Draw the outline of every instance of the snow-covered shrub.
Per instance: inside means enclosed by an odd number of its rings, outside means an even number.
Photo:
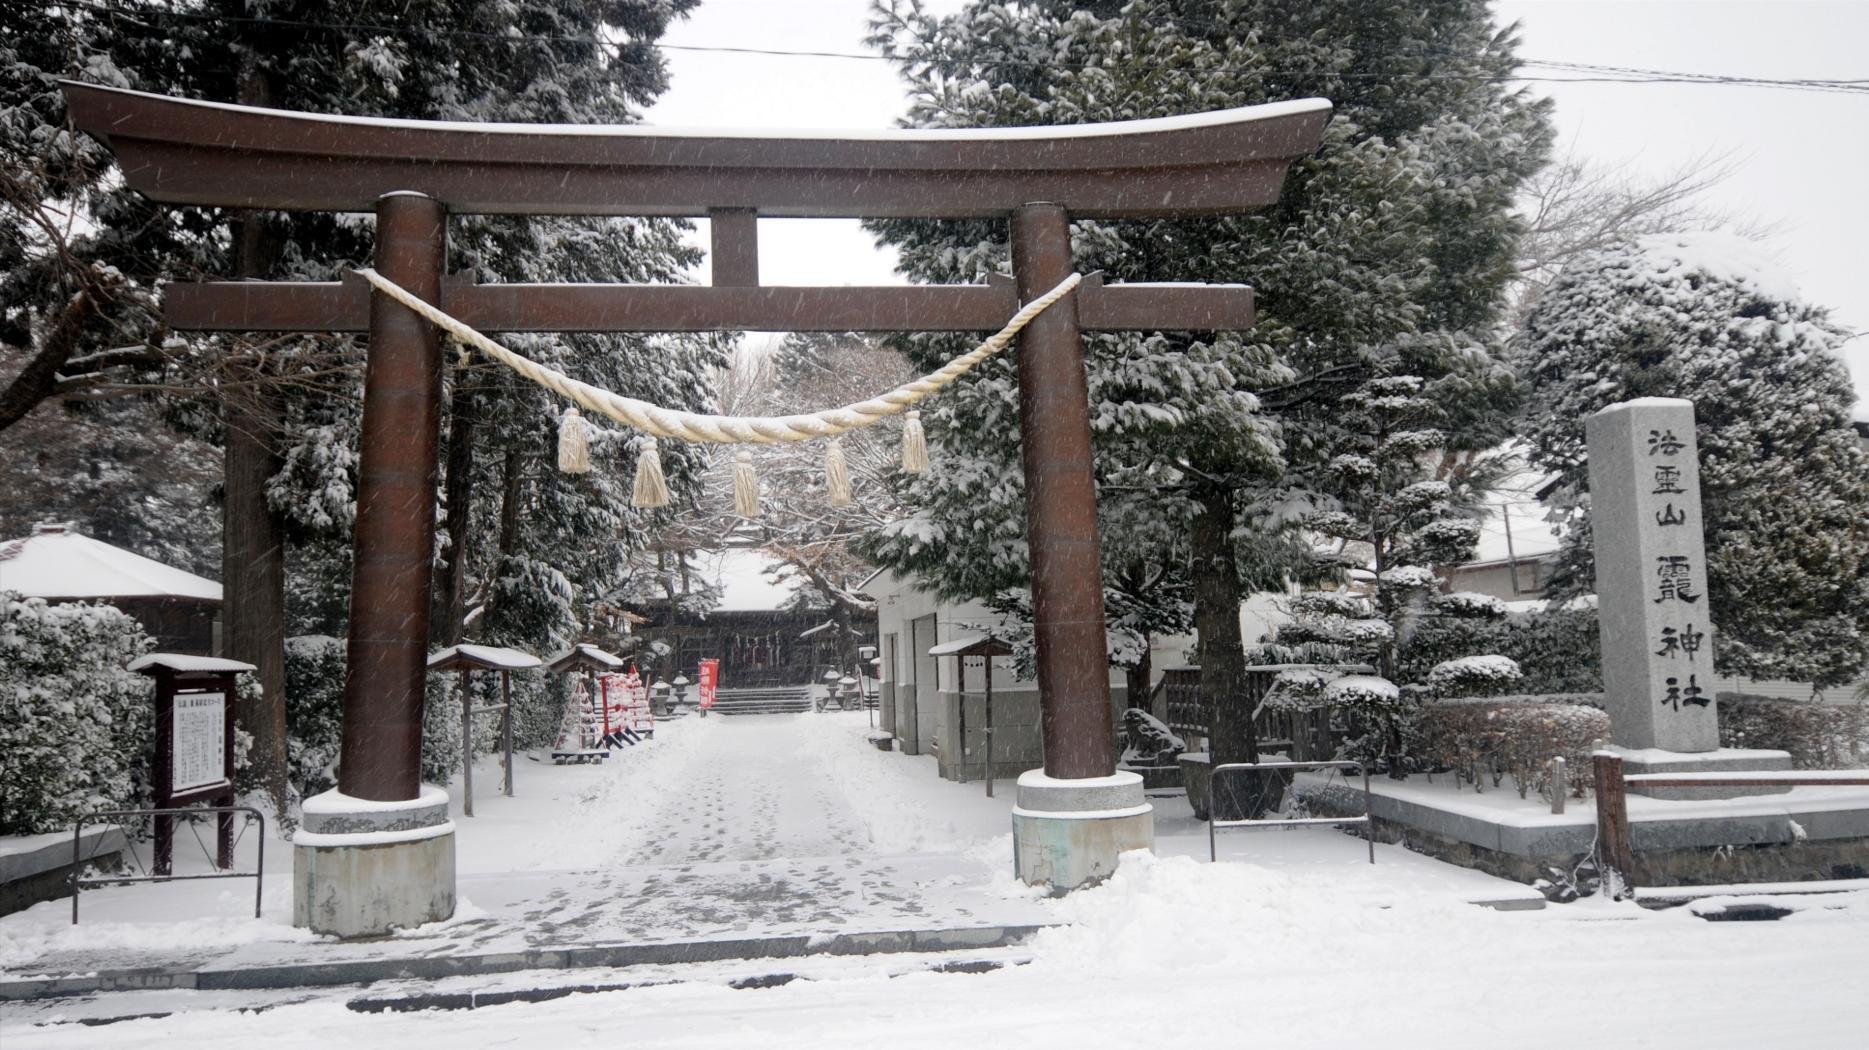
[[[1789,752],[1795,769],[1849,768],[1862,764],[1869,755],[1869,712],[1861,705],[1835,706],[1812,701],[1738,693],[1721,693],[1716,697],[1721,746],[1726,747],[1777,749]]]
[[[1263,711],[1298,713],[1328,707],[1325,697],[1326,687],[1341,674],[1323,667],[1306,667],[1282,671],[1274,679],[1261,704]]]
[[[288,781],[302,799],[334,787],[341,743],[342,707],[346,661],[345,642],[323,634],[290,637],[285,644],[285,704],[288,739]]]
[[[1549,694],[1598,691],[1602,688],[1599,632],[1596,611],[1592,607],[1508,614],[1503,623],[1503,632],[1490,650],[1510,657],[1518,663],[1524,676],[1520,688],[1530,693]]]
[[[1498,655],[1479,655],[1456,658],[1437,664],[1428,674],[1428,684],[1441,698],[1497,696],[1507,687],[1521,680],[1522,674],[1516,662],[1507,657]]]
[[[134,806],[147,791],[153,744],[153,689],[148,678],[125,670],[126,665],[154,645],[137,621],[110,605],[55,604],[0,593],[0,696],[6,699],[0,718],[0,834],[33,834],[64,829],[81,813],[100,808]]]
[[[1565,757],[1569,792],[1580,795],[1590,778],[1590,750],[1596,740],[1609,738],[1609,715],[1599,708],[1574,704],[1539,702],[1544,698],[1526,697],[1513,699],[1447,700],[1425,704],[1414,719],[1419,757],[1452,771],[1480,791],[1483,779],[1490,779],[1496,788],[1507,774],[1513,777],[1523,798],[1534,788],[1547,795],[1551,792],[1548,764],[1552,757]]]
[[[1505,607],[1497,598],[1468,592],[1429,595],[1419,617],[1414,620],[1412,633],[1405,648],[1398,655],[1397,678],[1404,683],[1428,684],[1433,669],[1444,662],[1478,654],[1499,653],[1504,634]]]
[[[1395,684],[1383,678],[1371,675],[1346,675],[1330,681],[1324,688],[1322,699],[1325,704],[1334,708],[1387,713],[1398,712],[1403,706],[1401,692]]]

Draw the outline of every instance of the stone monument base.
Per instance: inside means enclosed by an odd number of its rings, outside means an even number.
[[[1018,777],[1016,806],[1012,810],[1016,874],[1026,885],[1044,885],[1055,895],[1098,883],[1113,872],[1122,851],[1153,848],[1153,809],[1144,798],[1142,777],[1132,772],[1119,772],[1107,777],[1068,780],[1049,777],[1041,770],[1031,770]]]
[[[456,904],[455,843],[446,790],[425,784],[416,800],[376,802],[329,791],[305,801],[302,825],[294,837],[294,925],[346,938],[379,936],[452,917]]]
[[[1652,748],[1637,749],[1612,746],[1606,749],[1623,757],[1625,775],[1690,773],[1711,774],[1768,771],[1790,771],[1791,762],[1788,752],[1776,750],[1724,748],[1708,752],[1675,752]],[[1782,785],[1646,788],[1638,783],[1629,785],[1629,793],[1670,800],[1705,800],[1788,793],[1792,788]]]

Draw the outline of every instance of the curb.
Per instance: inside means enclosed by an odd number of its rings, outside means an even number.
[[[0,1002],[34,1000],[111,992],[161,990],[274,990],[361,984],[394,979],[434,980],[448,977],[490,975],[526,970],[563,970],[801,957],[813,955],[857,955],[919,953],[1008,947],[1021,943],[1045,926],[1019,925],[672,942],[627,943],[537,948],[512,952],[311,962],[279,965],[166,970],[159,968],[100,971],[79,976],[0,980]]]

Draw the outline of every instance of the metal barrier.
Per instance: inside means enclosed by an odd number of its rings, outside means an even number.
[[[1370,863],[1375,864],[1373,828],[1370,806],[1371,796],[1369,771],[1362,763],[1352,760],[1335,761],[1293,761],[1254,763],[1227,763],[1215,766],[1210,772],[1208,787],[1210,813],[1222,773],[1237,771],[1340,769],[1357,769],[1363,776],[1364,814],[1359,817],[1323,817],[1221,820],[1209,819],[1210,862],[1217,861],[1216,832],[1222,829],[1285,826],[1363,824],[1365,831]]]
[[[74,826],[73,849],[70,883],[72,888],[72,924],[79,922],[79,897],[82,888],[126,883],[188,881],[212,879],[251,878],[255,880],[255,918],[260,918],[263,895],[263,866],[266,835],[264,817],[260,810],[246,806],[222,806],[218,807],[182,807],[154,809],[103,810],[81,815]],[[113,876],[88,879],[80,877],[81,867],[88,858],[81,858],[81,833],[83,825],[121,817],[151,817],[157,820],[172,819],[178,816],[219,815],[230,822],[234,813],[246,813],[259,827],[255,870],[251,872],[233,872],[178,875],[166,874]]]

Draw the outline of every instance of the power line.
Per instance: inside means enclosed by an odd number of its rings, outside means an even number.
[[[1577,75],[1543,76],[1514,72],[1497,74],[1408,71],[1368,72],[1210,67],[1204,73],[1249,73],[1268,76],[1315,77],[1368,81],[1462,81],[1482,83],[1548,83],[1709,85],[1869,95],[1869,78],[1780,78],[1689,72],[1529,58],[1514,59],[1517,66],[1569,72]],[[574,44],[617,50],[633,45],[631,41],[579,35],[527,33],[497,33],[455,28],[424,28],[360,22],[327,22],[259,16],[224,15],[168,8],[105,3],[92,0],[60,0],[58,6],[135,19],[158,18],[336,32],[484,40],[503,43]],[[661,51],[771,57],[896,62],[894,57],[877,53],[739,46],[635,42]],[[971,60],[966,64],[988,68],[1079,69],[1108,68],[1098,63],[1042,61],[1009,58]]]

